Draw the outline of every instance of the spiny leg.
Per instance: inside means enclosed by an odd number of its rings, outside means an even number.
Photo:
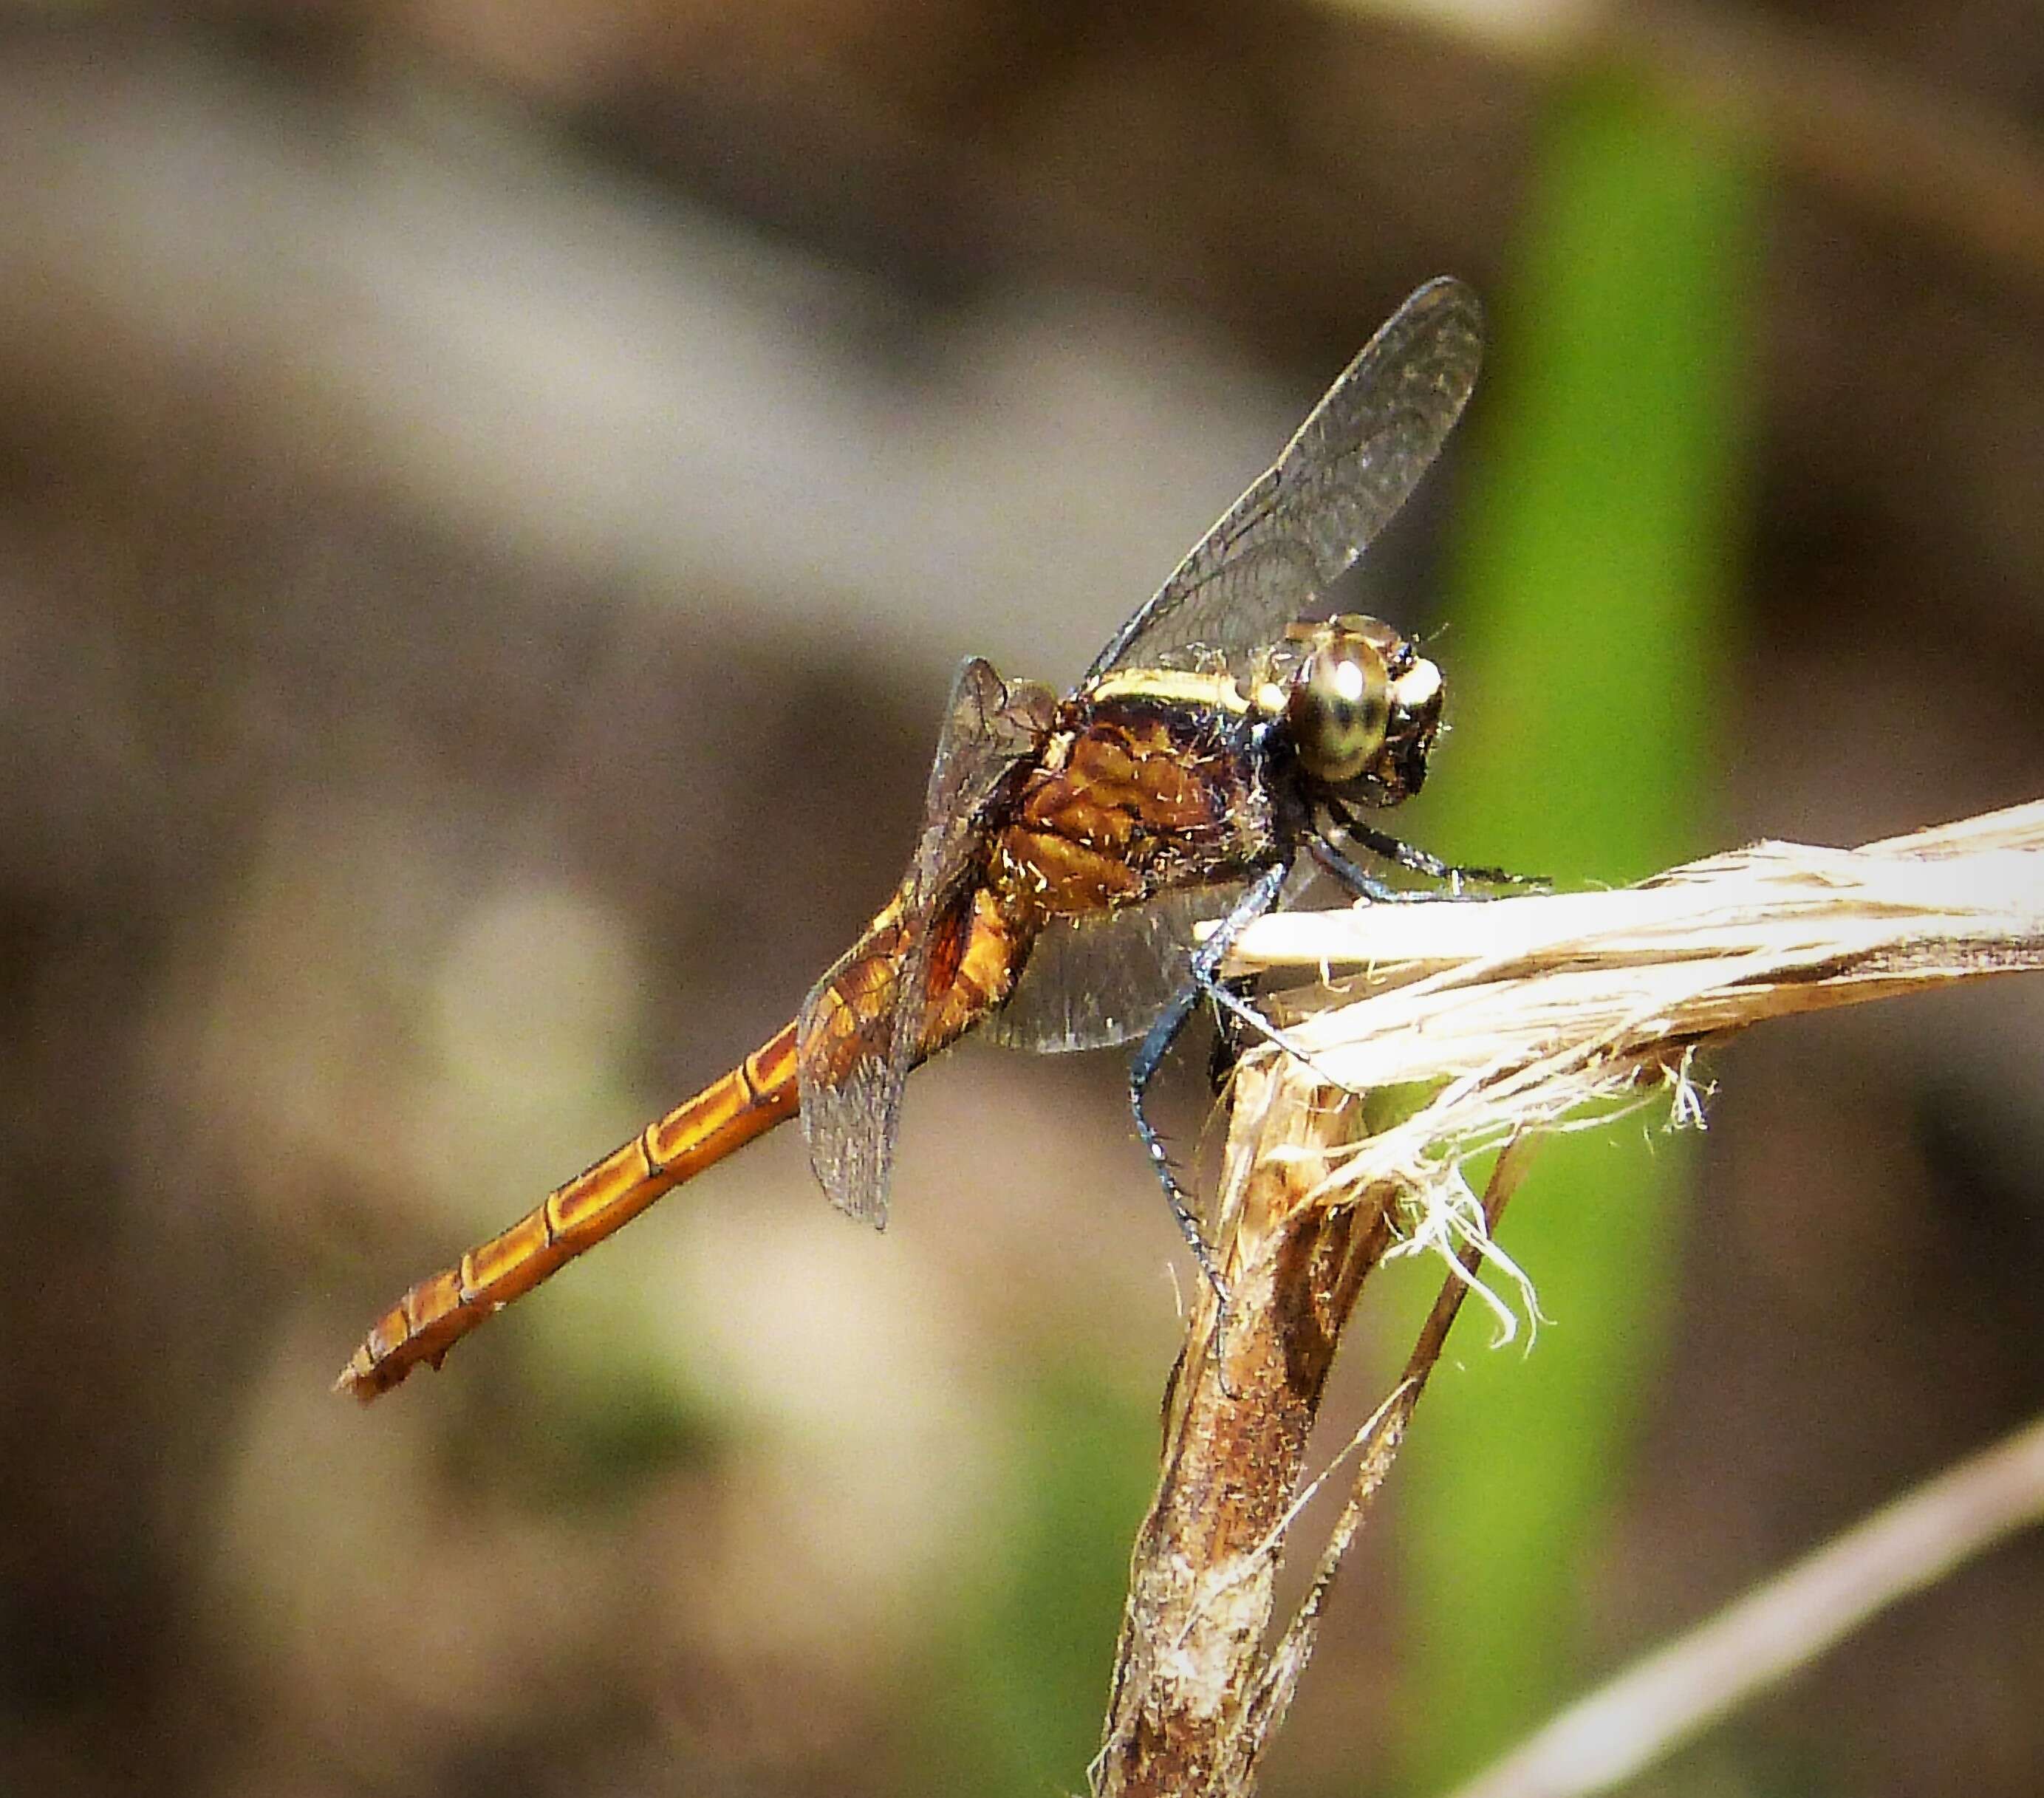
[[[1404,842],[1368,823],[1350,806],[1335,801],[1328,808],[1350,836],[1373,853],[1396,865],[1450,885],[1452,897],[1461,897],[1462,883],[1546,889],[1550,883],[1543,878],[1527,876],[1494,867],[1454,865]],[[1363,897],[1381,898],[1393,895],[1377,882],[1378,890],[1359,894]]]
[[[1495,893],[1466,891],[1460,885],[1461,878],[1477,877],[1485,870],[1447,868],[1442,877],[1450,881],[1449,890],[1395,889],[1366,870],[1327,835],[1316,832],[1304,838],[1304,846],[1320,867],[1357,898],[1372,903],[1406,905],[1486,901],[1497,897]]]
[[[1364,869],[1327,837],[1316,832],[1304,837],[1306,848],[1321,868],[1356,897],[1376,903],[1404,903],[1431,896],[1394,889]]]
[[[1145,1035],[1131,1062],[1129,1080],[1131,1104],[1139,1135],[1148,1153],[1173,1214],[1200,1270],[1216,1295],[1220,1310],[1216,1339],[1224,1331],[1228,1293],[1192,1201],[1178,1181],[1162,1136],[1147,1117],[1145,1103],[1150,1084],[1201,998],[1225,992],[1214,973],[1240,932],[1274,905],[1288,869],[1281,862],[1265,871],[1245,891],[1228,913],[1193,954],[1189,977],[1171,998]],[[1261,1032],[1270,1028],[1231,993],[1226,997],[1236,1015],[1247,1014]]]
[[[1254,977],[1244,975],[1219,982],[1240,1006],[1232,1007],[1217,1002],[1212,1005],[1215,1034],[1209,1070],[1210,1083],[1217,1098],[1224,1094],[1239,1061],[1258,1040],[1274,1040],[1287,1047],[1283,1036],[1257,1008],[1251,989]],[[1245,1022],[1240,1009],[1246,1007],[1253,1022]]]

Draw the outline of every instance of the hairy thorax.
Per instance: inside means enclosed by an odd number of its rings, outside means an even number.
[[[990,882],[1020,912],[1044,920],[1116,909],[1175,887],[1212,883],[1243,872],[1268,839],[1268,801],[1254,776],[1235,720],[1216,709],[1193,709],[1138,691],[1073,702],[1005,810],[993,855]]]

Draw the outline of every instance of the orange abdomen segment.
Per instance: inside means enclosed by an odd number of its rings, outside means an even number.
[[[399,1383],[421,1361],[437,1366],[455,1342],[498,1310],[643,1212],[667,1192],[798,1111],[796,1027],[792,1022],[741,1064],[557,1190],[520,1221],[463,1254],[459,1263],[417,1283],[374,1326],[339,1376],[336,1386],[366,1402]]]

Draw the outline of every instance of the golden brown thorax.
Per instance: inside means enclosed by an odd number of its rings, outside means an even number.
[[[1245,755],[1220,713],[1192,711],[1131,685],[1129,690],[1072,701],[1042,757],[1029,770],[998,833],[989,881],[1020,915],[1041,920],[1119,908],[1176,886],[1220,880],[1245,866],[1268,836],[1266,810]]]

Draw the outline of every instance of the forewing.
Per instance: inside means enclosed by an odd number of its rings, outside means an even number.
[[[987,661],[974,657],[962,663],[947,708],[926,791],[923,825],[905,884],[912,912],[936,905],[969,869],[979,843],[982,809],[1011,767],[1039,748],[1052,722],[1058,701],[1047,688],[1031,682],[1005,682]]]
[[[1474,385],[1483,349],[1481,310],[1472,290],[1446,276],[1419,288],[1378,331],[1324,396],[1274,464],[1210,530],[1155,596],[1122,628],[1086,673],[1089,682],[1120,666],[1152,664],[1193,644],[1228,654],[1251,650],[1275,638],[1300,609],[1345,571],[1403,504],[1454,427]]]
[[[799,1016],[798,1056],[801,1122],[816,1175],[834,1204],[883,1227],[902,1089],[920,1054],[934,930],[972,870],[983,807],[1010,767],[1038,747],[1055,702],[1047,690],[1024,682],[1009,689],[983,659],[964,663],[955,682],[932,763],[918,844],[894,904],[872,931],[813,987]]]
[[[982,1034],[1003,1046],[1047,1054],[1120,1045],[1138,1039],[1189,978],[1197,924],[1224,916],[1242,887],[1239,882],[1166,892],[1143,903],[1084,917],[1054,919],[1039,935],[1012,995],[982,1028]]]

